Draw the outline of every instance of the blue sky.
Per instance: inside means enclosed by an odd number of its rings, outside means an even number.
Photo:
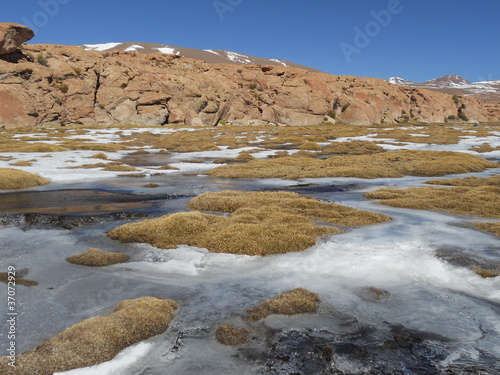
[[[4,0],[0,22],[30,23],[38,34],[30,43],[76,44],[135,41],[162,43],[177,46],[205,49],[225,49],[261,57],[280,58],[316,68],[329,73],[384,78],[399,76],[418,82],[448,74],[459,74],[472,81],[500,79],[500,0],[494,0],[314,0],[309,2],[298,0],[148,0],[141,1],[118,0]]]

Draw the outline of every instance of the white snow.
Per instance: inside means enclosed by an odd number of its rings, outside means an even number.
[[[93,366],[72,370],[71,371],[54,373],[54,375],[118,375],[122,374],[124,370],[128,369],[132,365],[146,355],[152,348],[154,344],[150,343],[141,342],[137,344],[127,348],[122,351],[112,360]]]
[[[249,56],[241,54],[234,52],[229,51],[225,51],[226,55],[228,59],[234,62],[248,64],[252,64],[252,62],[249,58]]]
[[[85,44],[84,47],[87,50],[101,51],[105,51],[116,47],[122,44],[123,43],[103,43],[101,44]]]
[[[179,53],[177,52],[176,52],[175,48],[170,47],[166,46],[165,47],[155,48],[158,50],[162,53],[167,54],[169,54],[174,55]]]
[[[218,55],[219,56],[221,55],[217,52],[213,50],[209,49],[206,49],[203,51]]]
[[[269,59],[272,61],[284,66],[288,66],[283,60],[275,59]]]
[[[134,52],[138,50],[139,49],[144,49],[144,47],[140,45],[132,45],[128,47],[124,50],[130,52]]]

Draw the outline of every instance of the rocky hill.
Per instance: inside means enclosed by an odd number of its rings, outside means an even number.
[[[320,72],[319,70],[309,67],[297,64],[289,61],[278,59],[257,57],[226,50],[213,50],[207,49],[203,50],[169,45],[151,43],[137,42],[126,42],[123,43],[86,44],[79,46],[86,50],[103,51],[111,52],[116,51],[138,52],[146,54],[153,53],[161,53],[181,56],[195,59],[214,64],[219,63],[241,64],[248,65],[275,65],[280,66],[301,68],[313,72]]]
[[[244,124],[272,123],[286,125],[313,125],[327,121],[358,125],[377,123],[407,122],[413,119],[428,122],[461,121],[497,121],[500,117],[499,106],[487,106],[476,98],[463,96],[453,97],[448,94],[416,88],[400,87],[379,79],[340,76],[308,71],[304,69],[274,65],[214,64],[173,54],[156,53],[146,54],[133,51],[89,51],[76,46],[40,45],[25,45],[22,50],[0,55],[0,127],[77,123],[92,124],[132,123],[149,124],[185,123],[191,126],[213,126],[221,122]]]
[[[489,101],[500,102],[500,80],[496,80],[475,82],[471,82],[458,75],[446,75],[436,79],[432,79],[422,83],[413,82],[400,77],[392,77],[387,80],[389,82],[401,86],[416,88],[423,88],[448,93],[454,95],[462,95],[475,96],[482,100]]]

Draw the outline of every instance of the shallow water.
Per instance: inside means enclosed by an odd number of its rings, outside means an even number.
[[[0,199],[2,210],[0,232],[2,265],[13,265],[29,279],[39,281],[38,287],[17,286],[18,315],[18,352],[27,351],[69,326],[89,317],[108,313],[121,300],[149,295],[175,299],[180,305],[177,316],[166,333],[131,348],[119,358],[91,369],[74,370],[71,374],[345,374],[500,374],[500,278],[484,280],[467,267],[473,264],[499,264],[500,243],[497,238],[464,226],[471,218],[430,212],[395,208],[379,205],[362,197],[363,192],[385,186],[419,186],[430,178],[372,179],[311,179],[299,181],[265,180],[214,180],[203,176],[171,174],[152,177],[146,181],[162,183],[158,189],[144,189],[144,179],[112,179],[40,189],[32,192],[1,194]],[[174,250],[160,250],[144,244],[121,244],[106,237],[105,232],[123,223],[186,209],[189,198],[203,192],[226,189],[265,190],[281,189],[294,191],[332,202],[384,213],[393,217],[392,222],[356,229],[322,239],[307,251],[263,258],[209,253],[205,250],[184,246]],[[254,332],[250,343],[236,349],[216,343],[214,331],[219,324],[240,322],[246,308],[254,306],[264,299],[297,287],[304,287],[320,295],[322,302],[319,314],[291,317],[272,316],[252,325]],[[132,256],[129,263],[102,268],[86,268],[67,263],[64,259],[92,247],[110,251],[120,251]],[[72,226],[56,225],[70,217],[79,219],[82,215],[93,220],[82,221]],[[37,212],[37,220],[30,221],[14,212]],[[5,316],[7,304],[0,304],[0,314]],[[0,352],[6,352],[6,341],[1,339]],[[6,301],[6,289],[2,288],[0,298]],[[3,320],[0,329],[6,333],[7,326]],[[487,176],[491,171],[468,175]]]

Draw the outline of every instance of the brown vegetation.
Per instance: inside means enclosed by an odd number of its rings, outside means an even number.
[[[16,161],[18,162],[9,163],[10,166],[24,166],[28,167],[32,165],[34,161]]]
[[[66,259],[69,263],[80,265],[93,267],[102,266],[107,266],[120,263],[124,263],[129,260],[129,256],[125,254],[117,252],[108,252],[102,251],[98,249],[93,248],[88,250],[84,253],[73,256]]]
[[[226,325],[222,325],[217,328],[215,335],[218,341],[222,344],[228,346],[233,346],[240,345],[246,342],[249,336],[250,331],[244,328],[237,328],[232,326]]]
[[[427,176],[440,176],[448,174],[475,172],[482,171],[487,168],[498,167],[498,164],[491,162],[479,157],[464,153],[440,151],[401,150],[368,155],[357,155],[333,156],[324,160],[320,160],[309,158],[296,158],[286,157],[267,160],[257,160],[244,164],[234,164],[222,166],[207,172],[209,176],[219,178],[282,178],[289,179],[331,177],[350,177],[367,178],[390,177],[402,177],[406,175]]]
[[[22,189],[32,187],[49,184],[47,183],[51,182],[47,179],[37,175],[27,172],[19,170],[7,168],[0,168],[0,190],[18,189]]]
[[[16,366],[10,374],[15,375],[48,375],[73,369],[91,366],[113,359],[120,351],[129,346],[164,332],[174,317],[177,305],[174,301],[151,297],[144,297],[138,299],[121,301],[116,307],[112,313],[106,316],[87,319],[69,328],[26,353],[16,356]],[[7,368],[7,358],[0,358],[0,367]]]
[[[380,203],[391,206],[398,207],[418,209],[443,211],[457,214],[474,215],[493,218],[500,218],[500,187],[490,186],[481,186],[475,187],[462,186],[450,188],[430,187],[424,187],[405,189],[384,188],[365,194],[365,197],[372,199],[378,199]]]
[[[198,210],[226,212],[232,214],[228,217],[198,212],[186,212],[167,215],[157,219],[146,220],[136,223],[126,224],[107,233],[109,237],[125,242],[145,242],[157,247],[167,249],[183,244],[205,248],[212,252],[222,252],[251,255],[269,255],[303,250],[314,245],[317,236],[338,233],[339,229],[329,226],[318,226],[312,222],[323,222],[346,226],[360,226],[388,221],[390,218],[381,214],[357,210],[344,206],[324,202],[294,193],[282,192],[247,192],[225,191],[218,193],[205,193],[191,200],[188,207]]]
[[[475,223],[474,226],[478,229],[495,235],[499,237],[500,237],[500,223],[496,222],[497,223]]]
[[[357,155],[370,155],[376,153],[384,152],[385,150],[374,142],[362,141],[353,141],[349,142],[333,142],[323,148],[321,154],[326,155],[340,155],[344,154]]]
[[[487,143],[483,143],[483,144],[479,146],[475,146],[469,149],[470,151],[474,151],[480,153],[485,153],[500,150],[500,147],[492,147],[491,145]]]
[[[481,178],[475,177],[470,177],[458,179],[440,179],[432,180],[425,182],[428,184],[440,185],[457,186],[467,186],[471,187],[490,186],[500,186],[500,175],[496,175],[494,176]]]
[[[479,268],[475,268],[474,271],[477,274],[484,278],[492,278],[500,276],[500,272],[488,269]]]
[[[297,288],[278,295],[271,299],[264,300],[261,304],[254,308],[247,309],[248,315],[246,319],[252,322],[257,321],[273,314],[295,315],[300,314],[313,313],[317,311],[320,300],[318,295],[302,288]]]
[[[15,284],[18,285],[18,284],[26,286],[33,286],[38,285],[38,281],[26,280],[21,277],[17,275],[16,274],[15,280]],[[9,273],[5,272],[0,272],[0,281],[5,283],[9,283]]]

